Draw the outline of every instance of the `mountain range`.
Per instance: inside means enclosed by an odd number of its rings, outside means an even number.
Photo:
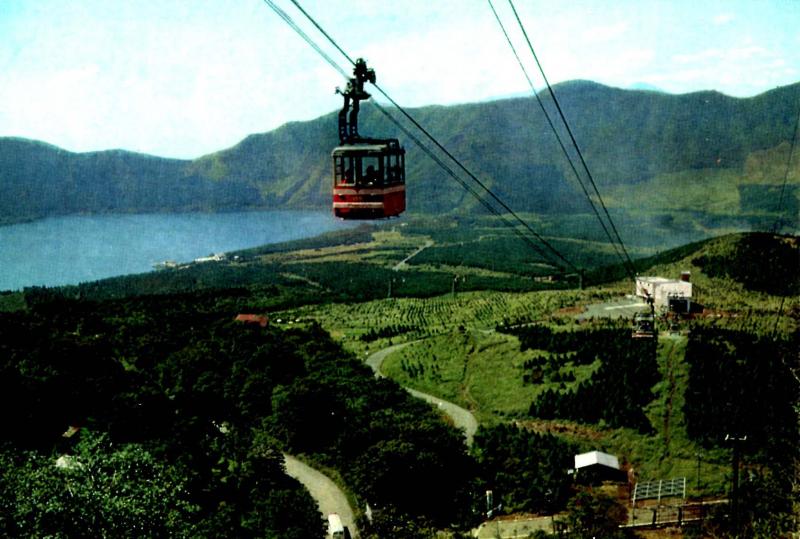
[[[572,81],[554,86],[554,91],[608,208],[627,211],[692,212],[706,215],[771,216],[778,212],[797,216],[800,160],[790,156],[800,100],[800,82],[748,98],[734,98],[712,91],[675,95],[646,90],[623,90],[585,81]],[[288,123],[270,132],[250,135],[233,147],[192,160],[169,159],[119,150],[73,153],[42,142],[18,138],[0,138],[0,224],[78,213],[226,211],[256,209],[326,209],[330,204],[330,150],[338,145],[336,111],[314,120]],[[587,201],[541,110],[546,109],[557,125],[557,114],[549,94],[542,93],[541,104],[531,97],[447,106],[428,106],[409,110],[410,114],[516,211],[552,214],[588,211]],[[375,137],[398,136],[406,148],[408,211],[422,213],[452,213],[473,211],[478,203],[369,103],[362,105],[360,133]],[[560,127],[561,138],[568,144],[570,135]],[[573,151],[572,156],[579,173],[583,171]]]

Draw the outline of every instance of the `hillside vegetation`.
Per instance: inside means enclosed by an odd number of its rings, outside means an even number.
[[[369,502],[374,520],[361,516],[359,526],[364,539],[432,538],[445,527],[463,538],[485,515],[485,490],[493,490],[501,513],[540,512],[568,525],[587,504],[599,503],[597,514],[616,516],[611,529],[625,520],[625,508],[580,485],[589,478],[568,475],[574,453],[595,450],[614,453],[639,481],[684,477],[692,499],[729,497],[731,452],[725,434],[748,435],[741,449],[743,514],[738,528],[731,524],[728,504],[694,533],[723,537],[781,537],[796,527],[793,474],[798,462],[796,356],[800,305],[797,300],[800,243],[796,236],[734,233],[654,254],[653,244],[634,245],[639,273],[672,277],[690,269],[702,309],[693,319],[658,320],[658,339],[632,340],[629,320],[609,315],[632,293],[632,282],[619,279],[606,245],[590,238],[550,237],[600,285],[584,289],[535,251],[522,249],[499,223],[490,218],[408,220],[232,253],[226,260],[54,289],[34,288],[0,297],[0,349],[8,359],[0,371],[0,399],[12,413],[0,456],[7,472],[0,481],[0,528],[7,536],[56,534],[59,529],[117,530],[132,522],[157,535],[164,530],[191,537],[259,536],[322,537],[321,518],[308,496],[283,474],[278,454],[296,453],[333,474],[362,509]],[[403,385],[467,407],[481,423],[471,448],[438,410],[410,397]],[[367,355],[397,343],[408,343],[385,358],[381,380],[362,362]],[[269,327],[234,323],[238,313],[265,313]],[[80,464],[63,473],[51,464],[65,452]],[[69,425],[81,427],[76,439],[60,437]],[[113,475],[119,465],[142,474]],[[160,493],[126,498],[125,493]]]
[[[779,88],[751,98],[739,99],[712,92],[677,95],[616,89],[581,80],[556,86],[556,92],[597,182],[612,209],[657,215],[679,230],[684,222],[763,225],[778,216],[777,195],[784,190],[783,216],[788,216],[787,226],[796,227],[800,161],[795,158],[787,177],[786,164],[800,92],[800,84]],[[77,155],[43,143],[11,138],[0,139],[0,214],[5,223],[54,215],[88,212],[216,211],[249,209],[326,208],[329,203],[330,150],[337,144],[334,113],[312,121],[290,123],[268,133],[251,135],[232,148],[188,161],[160,158],[116,150]],[[549,215],[588,212],[588,205],[533,97],[474,104],[426,107],[410,111],[421,123],[517,211]],[[418,149],[407,142],[408,210],[419,213],[467,212],[478,209],[478,203]],[[396,129],[368,103],[363,108],[362,131],[373,135],[390,135]],[[545,107],[552,108],[552,102],[544,96]],[[786,175],[788,191],[781,186]]]

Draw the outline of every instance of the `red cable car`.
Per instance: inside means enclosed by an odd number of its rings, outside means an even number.
[[[405,210],[405,195],[404,150],[397,139],[375,139],[361,137],[358,133],[358,120],[359,104],[361,100],[369,99],[370,95],[362,89],[365,81],[375,82],[375,71],[366,67],[364,59],[357,59],[353,76],[350,80],[345,91],[336,90],[344,96],[344,106],[338,115],[340,145],[332,151],[333,167],[333,211],[335,216],[344,219],[377,219],[397,216]]]
[[[334,182],[333,189],[333,210],[336,217],[347,219],[375,219],[396,216],[405,210],[404,150],[394,138],[388,140],[346,144],[335,148],[332,153]]]

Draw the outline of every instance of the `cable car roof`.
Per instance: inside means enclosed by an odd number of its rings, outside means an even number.
[[[332,151],[332,155],[337,155],[349,153],[371,153],[375,152],[380,153],[404,153],[404,149],[400,147],[396,139],[383,142],[374,142],[356,143],[337,146]]]

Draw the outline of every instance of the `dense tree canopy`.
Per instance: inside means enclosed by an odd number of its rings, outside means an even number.
[[[510,425],[499,425],[491,428],[481,427],[475,435],[473,450],[476,454],[482,483],[486,490],[492,490],[496,504],[502,504],[504,511],[511,513],[521,511],[551,513],[564,507],[565,503],[570,496],[572,480],[567,471],[570,466],[577,447],[549,434],[538,434]]]
[[[0,395],[6,408],[20,411],[10,419],[3,458],[11,471],[1,485],[5,493],[17,492],[29,480],[41,485],[41,497],[9,498],[1,516],[6,526],[30,526],[19,531],[57,529],[65,518],[79,527],[92,526],[89,536],[119,535],[122,526],[149,526],[153,535],[175,534],[216,537],[320,537],[325,529],[315,504],[301,487],[283,473],[281,450],[305,454],[317,462],[338,469],[355,492],[378,509],[446,525],[464,519],[474,473],[461,434],[445,424],[429,406],[417,401],[390,380],[377,380],[366,366],[349,356],[317,325],[285,331],[233,322],[234,314],[219,309],[219,298],[207,293],[204,301],[186,294],[94,303],[38,293],[27,312],[0,315],[0,351],[3,355]],[[48,493],[65,485],[86,485],[85,471],[98,487],[119,466],[144,470],[128,479],[127,493],[140,489],[143,496],[118,505],[115,487],[93,489],[109,508],[89,498],[74,506],[75,495],[50,503]],[[76,468],[59,471],[51,464],[59,453],[71,455]],[[42,503],[53,509],[45,521],[31,515]],[[60,436],[71,424],[81,429],[69,440]],[[134,516],[146,513],[151,520],[137,522]],[[146,489],[155,482],[160,490]]]

